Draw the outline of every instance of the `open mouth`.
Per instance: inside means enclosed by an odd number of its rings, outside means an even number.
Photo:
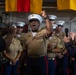
[[[32,25],[34,27],[37,25]]]
[[[33,30],[37,29],[37,26],[36,25],[32,25],[32,29],[35,29]]]

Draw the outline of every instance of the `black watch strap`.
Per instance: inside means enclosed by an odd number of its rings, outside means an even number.
[[[47,15],[44,19],[47,20],[45,19],[49,19],[49,17]]]

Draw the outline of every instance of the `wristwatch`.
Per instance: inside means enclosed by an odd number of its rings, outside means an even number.
[[[47,15],[44,19],[47,20],[45,19],[49,19],[49,17]]]

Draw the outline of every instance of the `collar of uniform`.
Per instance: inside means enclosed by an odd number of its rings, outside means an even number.
[[[32,32],[28,32],[28,35],[29,37],[32,36]]]
[[[28,33],[28,37],[33,37],[32,31]]]

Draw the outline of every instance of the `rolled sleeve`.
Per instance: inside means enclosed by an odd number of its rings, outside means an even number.
[[[20,43],[19,48],[19,52],[23,51],[22,45]]]

